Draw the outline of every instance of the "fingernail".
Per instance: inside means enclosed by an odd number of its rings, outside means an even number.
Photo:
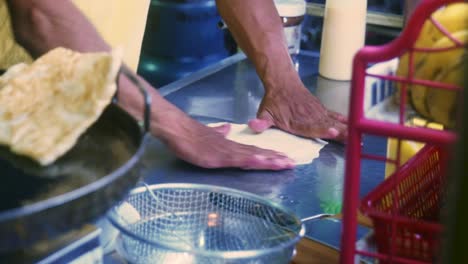
[[[295,165],[296,167],[295,162],[288,162],[286,166],[286,168],[291,169],[295,167]]]
[[[276,165],[285,168],[291,168],[295,167],[295,161],[289,158],[283,158],[285,159],[279,158],[275,159],[274,158],[273,163]]]
[[[331,137],[337,137],[339,135],[339,131],[336,129],[334,128],[330,128],[329,127],[328,132]]]
[[[267,129],[271,126],[269,122],[265,120],[257,119],[253,119],[248,122],[249,129],[250,128],[253,132],[258,133],[260,133]]]
[[[285,167],[289,165],[287,164],[289,164],[287,160],[283,159],[275,159],[274,158],[273,163],[276,165],[280,167]]]
[[[285,166],[289,168],[295,166],[295,160],[292,159],[288,157],[284,154],[284,158],[275,158],[273,162],[278,165],[280,164]]]

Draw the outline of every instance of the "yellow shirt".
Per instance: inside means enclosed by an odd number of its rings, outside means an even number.
[[[23,48],[17,44],[14,40],[10,19],[7,6],[5,0],[0,0],[0,69],[6,69],[12,65],[21,62],[30,62],[31,58]]]
[[[138,64],[139,58],[150,0],[72,0],[77,5],[94,25],[106,41],[112,46],[122,46],[124,49],[124,60],[128,66],[135,70]],[[5,0],[0,0],[0,69],[5,69],[12,65],[21,62],[28,62],[32,59],[23,48],[14,41],[9,15]]]

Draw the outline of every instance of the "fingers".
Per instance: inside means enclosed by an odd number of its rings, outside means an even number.
[[[292,122],[287,130],[290,133],[309,138],[316,138],[329,139],[336,140],[342,142],[346,141],[347,137],[347,125],[346,123],[347,119],[343,115],[334,112],[330,112],[327,118],[321,119],[320,121],[300,122]],[[249,121],[249,125],[250,129],[257,133],[261,133],[274,125],[273,121],[270,119],[264,120],[266,119],[257,118]]]
[[[295,167],[295,161],[289,158],[284,154],[269,150],[262,149],[252,146],[237,144],[231,147],[232,151],[227,159],[231,162],[231,166],[250,170],[280,170],[291,169]]]
[[[329,128],[328,133],[331,137],[324,137],[330,139],[334,139],[341,142],[345,142],[347,138],[347,124],[348,122],[347,118],[343,115],[339,113],[331,111],[330,112],[329,110],[328,115],[332,120],[335,120],[334,124]]]
[[[294,161],[285,156],[274,155],[262,154],[255,154],[244,159],[240,161],[242,162],[237,166],[243,169],[256,170],[279,170],[292,169],[295,165]]]
[[[212,129],[226,137],[228,135],[231,128],[231,125],[227,123],[219,126],[213,127],[212,128]]]
[[[272,121],[259,119],[257,118],[258,119],[253,119],[248,122],[248,125],[250,129],[256,133],[260,133],[264,131],[273,126],[273,122]]]
[[[243,169],[250,170],[279,170],[290,169],[294,167],[294,164],[290,163],[286,160],[273,158],[261,155],[255,155],[247,159],[241,164],[239,164],[239,167]]]
[[[327,119],[319,122],[296,123],[292,125],[291,129],[291,133],[295,134],[309,138],[317,138],[337,140],[337,141],[344,142],[347,137],[347,125],[337,121],[331,119]]]
[[[347,127],[346,125],[338,123],[335,127],[329,128],[328,135],[329,133],[330,137],[322,137],[325,139],[331,139],[336,140],[342,142],[346,142],[348,134]]]
[[[274,123],[272,117],[267,113],[260,113],[258,116],[258,118],[250,120],[248,123],[249,128],[256,133],[261,133],[274,125]]]
[[[335,122],[333,125],[326,127],[326,131],[322,135],[318,136],[323,139],[331,139],[336,140],[341,142],[345,142],[347,138],[347,127],[344,123]]]
[[[252,170],[283,170],[295,168],[295,161],[283,154],[275,151],[263,149],[254,146],[241,144],[228,140],[221,140],[213,141],[212,144],[206,144],[202,146],[205,148],[198,150],[194,156],[190,149],[183,151],[176,153],[178,157],[188,162],[201,167],[213,169],[216,168],[238,168]]]

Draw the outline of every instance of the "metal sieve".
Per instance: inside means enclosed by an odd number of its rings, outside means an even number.
[[[131,192],[127,199],[116,206],[108,214],[110,220],[121,232],[117,240],[117,251],[133,263],[288,263],[293,256],[295,245],[306,231],[300,219],[287,209],[279,205],[255,195],[237,190],[209,185],[187,184],[161,184],[136,188]],[[310,220],[328,216],[329,215],[319,215],[304,220]]]

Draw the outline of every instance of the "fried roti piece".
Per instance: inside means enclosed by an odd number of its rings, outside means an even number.
[[[96,53],[79,53],[63,48],[56,48],[39,58],[30,65],[22,64],[11,67],[5,74],[0,77],[0,144],[8,146],[13,153],[29,157],[44,166],[49,165],[73,147],[80,136],[95,122],[112,99],[116,91],[116,79],[121,63],[122,53],[118,48],[111,53],[102,52]]]

